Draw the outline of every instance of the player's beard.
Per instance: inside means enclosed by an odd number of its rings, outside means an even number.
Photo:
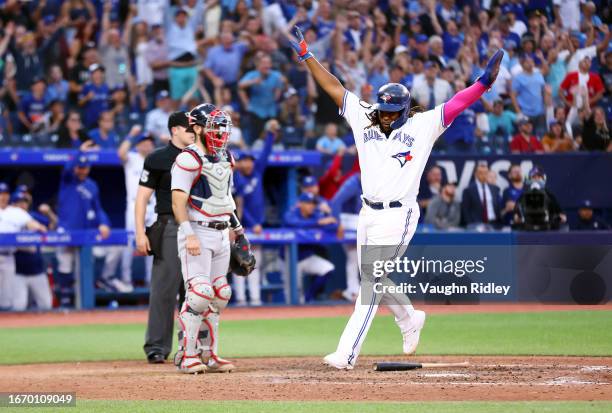
[[[204,132],[199,133],[195,132],[194,133],[195,139],[195,143],[201,145],[201,146],[208,155],[209,151],[206,144],[206,141]]]

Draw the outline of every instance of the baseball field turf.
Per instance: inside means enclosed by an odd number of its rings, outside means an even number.
[[[611,412],[612,405],[612,310],[454,314],[432,314],[428,318],[415,359],[469,360],[475,367],[459,371],[372,373],[370,362],[401,354],[401,337],[390,315],[377,317],[367,338],[358,368],[350,372],[329,371],[320,365],[320,357],[334,350],[347,317],[228,320],[222,322],[222,356],[236,360],[242,369],[230,375],[185,376],[176,373],[170,364],[152,367],[145,364],[142,349],[144,324],[109,324],[0,328],[0,389],[27,391],[77,391],[78,407],[67,411],[109,412],[120,411],[165,412],[170,411],[335,412]],[[230,393],[207,395],[209,385],[221,386]],[[357,399],[353,381],[371,393]],[[486,394],[504,388],[509,388],[507,397]],[[235,382],[237,389],[227,389],[219,383]],[[192,395],[182,390],[196,382]]]

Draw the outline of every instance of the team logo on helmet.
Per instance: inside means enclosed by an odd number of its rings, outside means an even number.
[[[391,96],[388,94],[383,94],[380,98],[384,103],[388,103],[389,100],[391,100]]]
[[[400,167],[403,167],[407,162],[411,161],[413,157],[410,153],[410,151],[405,151],[407,152],[401,152],[391,156],[394,158],[398,160],[400,164]]]

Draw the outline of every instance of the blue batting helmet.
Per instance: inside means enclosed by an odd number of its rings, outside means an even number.
[[[379,88],[377,95],[377,102],[373,107],[374,110],[386,112],[396,112],[403,111],[397,119],[391,123],[391,128],[396,129],[402,126],[407,121],[411,99],[410,91],[403,85],[398,83],[388,83]]]

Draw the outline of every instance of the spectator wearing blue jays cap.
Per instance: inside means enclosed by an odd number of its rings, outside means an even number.
[[[610,228],[609,224],[602,219],[594,214],[594,207],[592,201],[588,200],[583,200],[578,210],[578,221],[572,226],[571,230],[586,230],[590,231],[599,230],[606,230]]]
[[[428,44],[429,39],[427,35],[423,34],[418,34],[414,39],[415,42],[414,47],[412,50],[412,58],[419,57],[425,61],[429,59],[429,42]]]
[[[10,200],[11,204],[14,204],[22,202],[31,203],[32,199],[31,195],[26,192],[22,191],[16,190],[11,196]]]
[[[320,189],[318,180],[312,175],[307,175],[302,178],[300,188],[302,193],[309,193],[313,195],[316,203],[317,208],[322,214],[326,216],[331,215],[332,211],[330,206],[326,200],[320,196]]]
[[[300,291],[300,299],[307,302],[313,301],[323,288],[327,280],[335,268],[334,264],[322,257],[320,248],[309,246],[300,246],[298,250],[298,288]],[[327,231],[335,231],[339,227],[336,218],[330,215],[323,213],[317,206],[318,197],[311,192],[304,192],[299,196],[297,204],[285,213],[284,218],[285,225],[296,228],[312,229],[317,228]],[[315,275],[316,277],[302,298],[301,292],[303,283],[302,280],[304,275]],[[307,184],[312,182],[311,177],[307,177],[302,181]]]

